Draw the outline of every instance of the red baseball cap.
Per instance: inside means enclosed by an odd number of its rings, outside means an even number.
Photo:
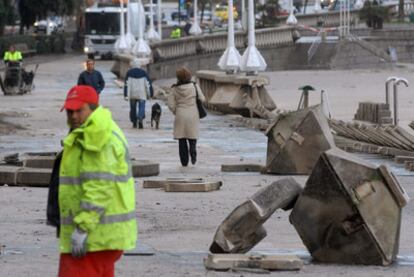
[[[61,110],[62,112],[64,109],[69,110],[77,110],[81,108],[84,104],[93,104],[97,105],[99,103],[99,99],[98,95],[96,91],[93,87],[89,86],[82,85],[78,85],[73,87],[69,90],[64,105]]]

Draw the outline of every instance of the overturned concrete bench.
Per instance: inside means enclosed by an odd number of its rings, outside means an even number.
[[[234,209],[224,220],[217,229],[213,242],[210,247],[210,252],[215,253],[246,253],[258,243],[267,235],[266,231],[262,225],[279,207],[287,211],[292,208],[302,189],[300,185],[292,178],[285,178],[272,183],[268,186],[261,189],[257,192],[249,199]]]
[[[160,168],[159,170],[159,165],[158,163],[154,163],[150,161],[146,160],[131,160],[132,172],[133,177],[144,177],[155,176],[159,174]]]
[[[278,118],[269,128],[266,133],[268,138],[267,153],[266,172],[274,174],[310,174],[321,153],[332,148],[336,148],[334,140],[326,118],[321,109],[320,105],[293,112],[280,114]]]
[[[225,270],[244,271],[248,271],[245,269],[254,269],[271,270],[269,271],[278,270],[278,271],[285,270],[289,271],[292,270],[300,270],[303,266],[303,261],[296,256],[292,255],[254,255],[232,254],[209,254],[204,260],[204,264],[207,270]],[[261,273],[259,270],[257,273]]]
[[[261,172],[263,168],[263,166],[259,164],[222,164],[221,167],[221,171],[226,172]]]
[[[398,254],[402,209],[407,203],[409,198],[392,173],[384,166],[378,167],[354,156],[338,149],[331,149],[321,155],[312,172],[290,215],[290,222],[295,228],[314,259],[320,262],[350,264],[379,265],[390,265],[396,258]]]

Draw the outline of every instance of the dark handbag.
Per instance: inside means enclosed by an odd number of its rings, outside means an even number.
[[[198,96],[198,92],[196,84],[194,82],[194,85],[196,93],[196,103],[199,115],[200,120],[201,119],[207,116],[207,113],[204,107],[202,102],[199,98]]]

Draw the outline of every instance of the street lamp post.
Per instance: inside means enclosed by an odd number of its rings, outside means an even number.
[[[138,39],[136,43],[133,48],[132,53],[138,57],[146,57],[150,55],[151,54],[151,50],[148,44],[144,39],[144,32],[146,23],[145,20],[145,14],[143,6],[141,0],[139,0],[138,3],[137,13],[138,23]]]
[[[238,51],[235,47],[234,32],[234,23],[233,4],[233,0],[228,0],[228,30],[227,43],[227,47],[225,51],[219,60],[218,65],[221,69],[226,71],[228,73],[235,73],[239,69],[241,57]]]
[[[155,31],[154,24],[154,19],[153,4],[153,0],[150,0],[150,24],[149,28],[147,32],[147,39],[151,41],[156,41],[160,40],[160,38],[159,34]]]
[[[241,59],[241,63],[240,67],[242,71],[246,72],[248,75],[257,74],[258,71],[263,71],[266,69],[267,65],[264,59],[258,50],[255,45],[255,29],[254,8],[254,4],[253,0],[248,0],[248,46],[243,55]]]
[[[124,12],[124,5],[123,1],[120,1],[120,35],[116,42],[115,43],[115,51],[119,53],[127,52],[129,48],[128,49],[128,44],[126,39],[125,32]]]
[[[194,35],[198,35],[202,34],[202,31],[199,25],[198,20],[198,1],[196,0],[194,0],[194,6],[193,10],[194,14],[194,20],[192,25],[189,31],[190,34]]]

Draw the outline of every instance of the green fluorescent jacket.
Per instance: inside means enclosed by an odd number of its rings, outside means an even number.
[[[87,244],[87,252],[107,250],[126,250],[135,248],[137,236],[137,229],[135,209],[135,186],[131,171],[130,160],[125,137],[120,129],[113,120],[110,111],[99,106],[80,127],[75,129],[65,138],[63,156],[60,169],[59,200],[59,206],[61,218],[60,241],[60,253],[71,253],[71,235],[76,226],[88,233]]]

